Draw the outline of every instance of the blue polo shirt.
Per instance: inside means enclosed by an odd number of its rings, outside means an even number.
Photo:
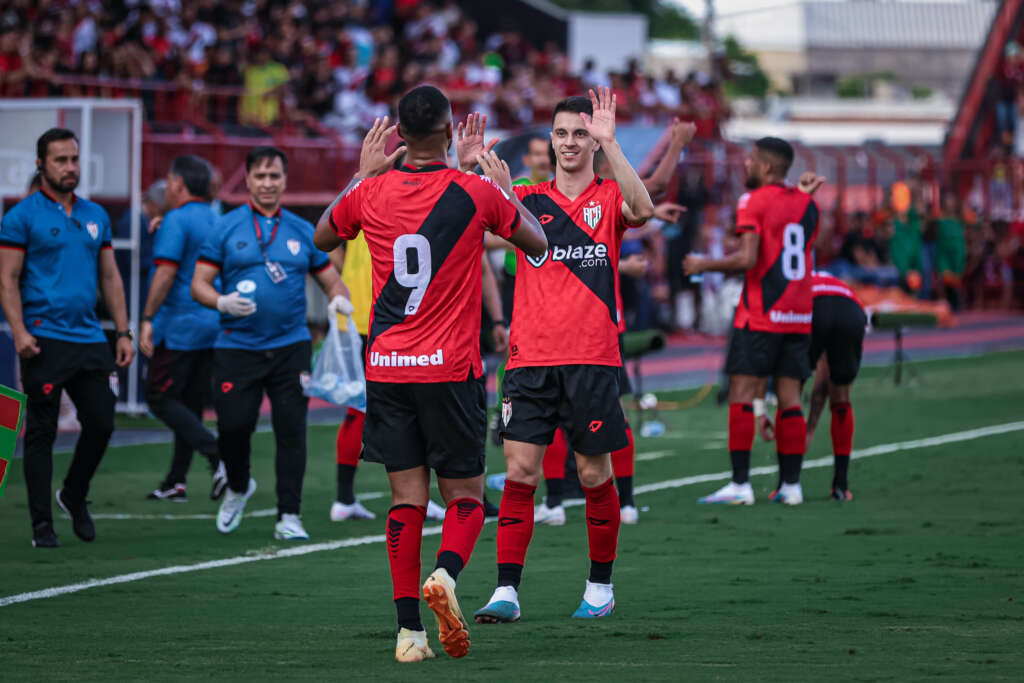
[[[244,205],[220,217],[214,232],[200,250],[199,261],[219,268],[223,294],[237,291],[243,296],[254,300],[258,309],[253,315],[241,317],[222,315],[220,319],[221,329],[213,347],[258,350],[271,349],[311,339],[306,320],[305,277],[307,273],[316,274],[331,266],[328,256],[313,245],[314,226],[286,209],[271,218],[253,211],[249,205]],[[279,265],[285,275],[284,280],[275,283],[271,278],[266,265],[268,261]]]
[[[0,226],[0,248],[22,250],[24,257],[20,286],[24,322],[29,332],[40,337],[79,343],[92,343],[107,341],[96,314],[100,250],[111,248],[111,225],[106,211],[94,202],[75,196],[70,218],[60,203],[38,190],[20,202],[5,215]]]
[[[153,255],[154,265],[167,264],[176,266],[177,270],[168,294],[153,320],[155,344],[164,343],[168,349],[186,351],[212,348],[220,329],[219,315],[217,311],[206,307],[192,299],[190,291],[195,266],[201,247],[214,230],[217,217],[207,204],[195,200],[167,213],[156,235]]]

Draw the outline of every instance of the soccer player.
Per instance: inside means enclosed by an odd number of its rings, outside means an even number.
[[[615,138],[615,97],[604,87],[596,95],[566,98],[555,107],[551,136],[556,161],[554,181],[513,189],[544,227],[551,248],[538,258],[519,255],[511,332],[511,353],[503,388],[502,427],[507,474],[500,507],[497,541],[498,581],[493,596],[475,615],[480,623],[510,622],[520,619],[518,590],[534,523],[534,493],[539,482],[544,451],[560,425],[566,425],[585,495],[591,570],[582,601],[573,616],[587,618],[607,616],[615,609],[611,578],[620,522],[620,507],[612,476],[610,452],[627,446],[625,419],[619,401],[618,291],[616,284],[620,244],[626,227],[643,225],[653,212],[653,204],[639,176],[629,164]],[[593,172],[593,161],[596,150],[604,149],[616,179],[604,181]],[[481,137],[464,141],[459,163],[469,166],[472,151],[482,145]]]
[[[227,471],[228,485],[215,522],[220,533],[230,533],[239,527],[247,500],[257,487],[250,475],[251,440],[265,391],[269,399],[276,447],[277,520],[273,535],[280,540],[309,539],[300,519],[301,492],[306,462],[306,428],[308,401],[302,390],[309,379],[311,344],[306,318],[305,275],[311,272],[329,299],[328,314],[352,314],[347,290],[326,255],[313,246],[313,225],[280,206],[286,184],[287,156],[275,147],[257,147],[248,152],[245,163],[250,202],[222,216],[200,250],[190,290],[194,299],[206,307],[220,311],[220,331],[214,343],[214,400],[218,422],[218,451]],[[222,293],[214,288],[219,274]]]
[[[206,160],[186,155],[174,158],[168,175],[165,195],[170,210],[165,216],[155,238],[154,253],[155,268],[144,308],[139,340],[140,351],[151,359],[148,382],[147,401],[150,408],[174,432],[173,455],[169,472],[157,489],[148,494],[150,499],[180,501],[187,500],[186,479],[194,450],[208,459],[213,477],[210,499],[220,499],[227,484],[227,476],[218,456],[216,436],[203,425],[202,413],[210,394],[213,348],[220,326],[218,313],[191,299],[190,288],[200,248],[213,230],[217,218],[207,203],[210,190],[211,169]]]
[[[784,140],[768,137],[757,140],[745,163],[747,193],[739,198],[737,210],[737,231],[741,239],[738,252],[717,260],[690,254],[684,260],[684,271],[689,275],[711,271],[745,272],[744,288],[736,312],[726,360],[726,372],[730,375],[728,424],[732,479],[728,484],[698,502],[751,505],[756,500],[749,479],[750,455],[756,427],[752,403],[765,378],[774,377],[779,403],[775,435],[782,484],[770,499],[787,504],[800,504],[803,499],[799,476],[806,445],[806,426],[800,404],[800,385],[810,373],[808,362],[812,313],[811,254],[818,227],[818,210],[809,193],[783,184],[793,158],[793,148]]]
[[[485,518],[482,505],[486,426],[485,392],[479,341],[482,291],[480,265],[485,231],[492,231],[538,258],[548,246],[538,222],[512,195],[508,167],[492,153],[476,157],[492,181],[447,167],[446,158],[453,136],[450,105],[441,91],[431,86],[419,86],[399,100],[399,133],[406,143],[406,159],[400,169],[388,170],[401,151],[385,156],[384,145],[392,130],[386,119],[377,121],[364,140],[358,174],[324,214],[317,225],[316,245],[328,251],[364,232],[373,261],[373,305],[367,353],[367,410],[363,436],[365,461],[384,463],[393,495],[387,522],[388,550],[398,625],[395,659],[411,663],[433,657],[420,616],[419,597],[421,593],[438,620],[440,641],[449,655],[460,658],[469,651],[470,637],[454,591],[458,576],[469,559]],[[447,508],[435,570],[420,588],[421,543],[431,468]]]
[[[853,291],[842,281],[826,272],[813,272],[812,277],[813,299],[813,313],[809,363],[816,368],[807,422],[807,446],[812,440],[827,397],[831,412],[831,434],[834,458],[834,473],[830,493],[833,500],[848,501],[854,499],[848,484],[848,471],[855,427],[854,414],[850,396],[851,386],[859,371],[867,322],[866,314]]]
[[[135,356],[128,322],[123,284],[113,255],[110,219],[102,206],[74,194],[80,178],[79,144],[73,131],[54,127],[37,139],[37,165],[42,188],[18,204],[4,217],[0,231],[0,303],[12,333],[15,349],[21,360],[21,379],[28,400],[24,448],[24,467],[34,547],[58,547],[53,525],[50,497],[53,464],[52,449],[56,435],[61,394],[66,390],[74,404],[82,427],[68,472],[56,494],[57,503],[71,518],[73,531],[82,541],[93,541],[97,534],[86,504],[89,487],[113,431],[116,400],[114,366],[128,367]],[[95,312],[98,288],[115,325],[116,354],[114,358]]]

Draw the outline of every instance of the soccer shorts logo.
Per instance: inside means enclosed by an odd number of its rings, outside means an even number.
[[[308,389],[310,385],[311,381],[311,373],[307,371],[302,371],[299,375],[299,381],[300,385],[304,391]]]
[[[119,375],[115,372],[111,372],[108,378],[109,387],[112,393],[115,397],[119,397]]]
[[[229,393],[233,389],[234,385],[232,382],[226,382],[221,382],[221,389],[222,393]]]
[[[503,425],[507,427],[511,418],[512,414],[512,410],[511,401],[509,397],[504,397],[502,405],[502,419]]]
[[[603,421],[597,420],[593,420],[589,425],[589,429],[592,433],[596,433],[603,425]]]

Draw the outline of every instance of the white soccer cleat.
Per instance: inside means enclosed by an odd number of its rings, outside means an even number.
[[[564,506],[560,505],[550,508],[545,504],[541,504],[535,508],[534,520],[535,524],[540,524],[552,526],[560,526],[565,524],[566,518]]]
[[[585,593],[580,605],[573,614],[573,618],[600,618],[609,616],[614,612],[615,602],[612,584],[606,584],[592,583],[589,579],[586,583]]]
[[[755,501],[753,490],[751,484],[747,482],[741,485],[731,481],[729,483],[710,495],[698,499],[698,504],[753,505]]]
[[[275,524],[274,538],[280,540],[308,540],[309,536],[302,524],[300,516],[296,514],[287,513],[283,513],[280,520]]]
[[[372,520],[376,518],[376,515],[365,508],[362,504],[357,501],[350,505],[337,501],[332,504],[330,512],[330,518],[332,522],[341,522],[349,519]]]
[[[638,519],[639,515],[636,507],[631,505],[620,507],[620,519],[622,524],[634,525],[638,523]]]
[[[432,500],[428,500],[426,516],[427,519],[435,520],[439,521],[444,520],[446,512],[445,508],[437,504]]]
[[[224,534],[233,532],[240,524],[247,501],[256,489],[256,480],[250,477],[248,488],[245,493],[238,493],[227,487],[224,497],[219,509],[216,522],[217,530]]]
[[[798,505],[804,502],[801,484],[798,482],[794,484],[789,484],[783,483],[779,488],[771,494],[770,499],[773,502],[789,505]]]
[[[395,653],[396,661],[405,663],[412,662],[417,662],[436,657],[428,645],[426,631],[413,631],[402,627],[398,632]]]

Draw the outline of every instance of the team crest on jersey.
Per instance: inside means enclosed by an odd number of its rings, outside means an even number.
[[[602,213],[602,208],[600,203],[595,200],[591,200],[583,209],[583,214],[584,222],[589,226],[591,230],[595,230],[601,219]]]
[[[512,412],[512,408],[510,398],[504,397],[502,405],[502,417],[503,425],[507,427],[511,418]]]
[[[298,255],[301,245],[299,241],[293,239],[289,239],[286,243],[287,248],[292,255]]]
[[[86,229],[88,233],[93,240],[97,239],[99,234],[99,225],[95,222],[88,222],[86,225]]]
[[[536,268],[540,268],[547,260],[550,252],[546,250],[541,257],[533,257],[525,254],[526,261],[531,265]]]

